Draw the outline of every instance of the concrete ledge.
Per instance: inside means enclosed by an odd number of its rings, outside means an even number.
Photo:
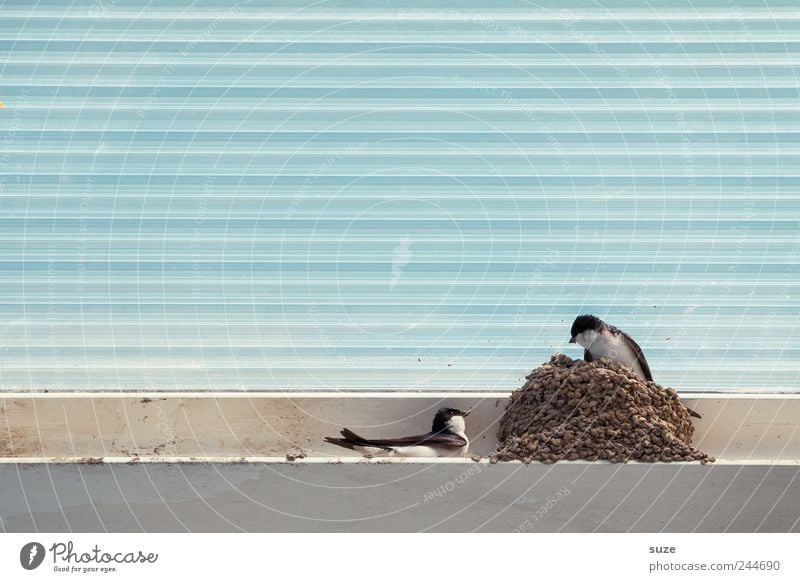
[[[469,420],[470,454],[489,455],[496,446],[497,424],[505,408],[508,393],[476,393],[432,394],[408,393],[276,394],[226,393],[70,394],[6,394],[0,398],[0,459],[67,460],[109,458],[180,458],[188,461],[233,458],[279,458],[301,450],[311,457],[336,458],[355,454],[322,441],[326,435],[336,435],[343,426],[351,428],[366,435],[403,435],[428,431],[435,410],[444,405],[475,409]],[[800,395],[732,395],[706,394],[684,399],[687,404],[704,416],[695,422],[695,444],[719,460],[746,462],[753,460],[790,463],[800,460]]]
[[[494,465],[465,462],[425,462],[379,463],[374,461],[339,464],[328,462],[277,463],[89,464],[0,463],[0,523],[7,532],[179,531],[344,532],[445,531],[520,532],[797,532],[800,515],[800,468],[796,465],[746,465],[559,463],[552,465],[511,463]]]

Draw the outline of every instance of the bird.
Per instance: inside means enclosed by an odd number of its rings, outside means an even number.
[[[584,359],[587,363],[600,358],[606,358],[629,367],[635,374],[645,381],[653,381],[653,377],[646,359],[640,346],[625,332],[593,315],[578,315],[572,325],[570,343],[576,343],[584,347]],[[690,415],[696,418],[703,417],[691,409],[687,408]]]
[[[326,442],[361,453],[368,456],[429,457],[466,456],[469,441],[465,433],[465,418],[472,410],[466,412],[453,408],[444,407],[438,410],[434,418],[430,432],[420,435],[386,439],[367,439],[346,428],[340,431],[342,438],[324,437]]]

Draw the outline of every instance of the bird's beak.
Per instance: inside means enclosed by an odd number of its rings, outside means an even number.
[[[576,343],[576,341],[574,337],[570,338],[568,343]]]
[[[472,409],[469,410],[464,412],[462,412],[461,416],[463,417],[467,417],[472,411]]]

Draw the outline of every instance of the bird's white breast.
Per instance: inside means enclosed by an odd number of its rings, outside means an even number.
[[[393,455],[405,457],[433,457],[446,456],[449,452],[428,446],[416,445],[417,446],[395,447],[393,450]]]
[[[586,344],[580,343],[589,350],[594,359],[604,357],[627,366],[643,379],[645,379],[644,371],[639,364],[636,353],[629,347],[623,338],[607,331],[600,333],[590,330],[591,334],[586,340]]]
[[[466,456],[468,446],[464,446],[461,450],[444,447],[435,447],[423,445],[392,447],[388,450],[377,447],[357,446],[353,448],[364,455],[375,457],[425,457],[430,458],[434,457],[455,456]]]
[[[466,457],[469,446],[469,440],[466,435],[466,425],[464,417],[460,416],[455,416],[450,419],[448,429],[455,434],[463,438],[466,443],[458,452],[454,451],[449,454],[456,454]]]
[[[452,432],[462,437],[466,438],[465,433],[466,427],[464,417],[460,416],[454,416],[449,419],[448,425],[448,429]]]

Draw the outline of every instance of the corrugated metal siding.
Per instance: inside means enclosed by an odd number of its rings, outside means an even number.
[[[0,130],[4,133],[0,161],[0,388],[5,389],[509,389],[555,350],[581,353],[567,343],[570,320],[580,312],[596,313],[633,334],[644,347],[657,380],[684,389],[784,390],[798,387],[800,282],[800,155],[800,9],[796,0],[505,2],[289,2],[16,0],[2,3],[0,22]]]

